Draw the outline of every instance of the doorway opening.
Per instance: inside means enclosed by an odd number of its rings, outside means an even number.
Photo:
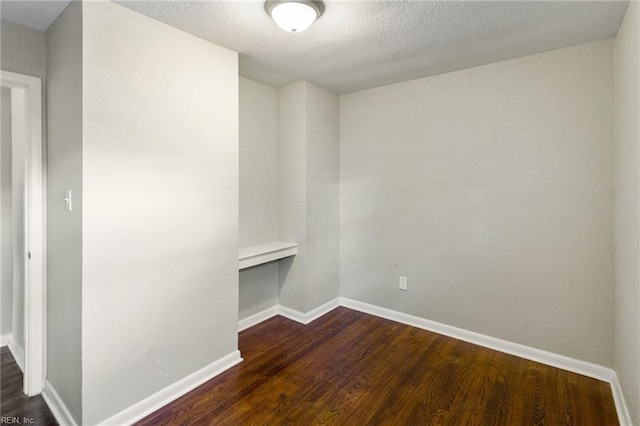
[[[0,273],[3,278],[2,289],[12,288],[11,307],[12,311],[10,333],[2,335],[14,356],[23,369],[24,375],[23,391],[28,397],[42,392],[46,375],[46,302],[46,216],[45,212],[46,200],[45,164],[42,131],[42,86],[40,78],[0,70],[2,94],[10,97],[10,111],[3,112],[3,124],[5,120],[5,112],[10,115],[10,133],[3,132],[3,140],[10,134],[11,176],[11,286],[6,285],[7,274]],[[8,266],[3,260],[0,268]],[[7,235],[1,233],[4,242]]]

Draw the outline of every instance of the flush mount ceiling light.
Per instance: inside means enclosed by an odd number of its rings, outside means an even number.
[[[315,20],[321,16],[324,10],[324,5],[320,1],[308,0],[270,0],[265,3],[265,8],[267,12],[273,19],[279,27],[288,32],[301,32],[307,29]]]

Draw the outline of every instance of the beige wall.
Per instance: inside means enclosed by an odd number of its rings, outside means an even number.
[[[96,424],[195,372],[237,351],[238,304],[238,61],[237,54],[110,2],[85,2],[83,13],[83,325],[83,424]]]
[[[612,41],[588,44],[341,96],[340,109],[341,152],[340,233],[341,292],[344,296],[495,337],[608,366],[612,365],[613,206],[612,189],[613,98]],[[401,275],[409,277],[409,292],[398,290],[398,279]]]
[[[616,172],[615,187],[615,262],[616,278],[614,306],[614,363],[634,424],[640,424],[640,272],[639,255],[640,230],[639,226],[640,212],[639,198],[640,194],[640,164],[639,160],[640,126],[640,3],[631,2],[615,43],[616,144],[615,167]]]
[[[240,124],[239,135],[239,235],[240,247],[244,247],[278,240],[278,203],[277,180],[278,169],[277,158],[277,94],[276,89],[248,79],[239,78],[239,120]],[[240,271],[239,304],[239,318],[243,319],[278,304],[279,280],[277,261]]]

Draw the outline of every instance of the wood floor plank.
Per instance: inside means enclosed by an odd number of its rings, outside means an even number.
[[[187,418],[191,421],[199,421],[203,419],[218,418],[218,423],[223,422],[222,418],[233,415],[255,397],[261,394],[255,391],[265,382],[280,376],[283,370],[298,359],[303,357],[322,345],[330,337],[361,317],[338,312],[323,322],[321,327],[313,323],[301,329],[299,324],[281,317],[274,318],[268,321],[275,327],[280,328],[284,322],[299,330],[299,335],[306,335],[305,339],[291,339],[287,336],[281,341],[278,334],[254,333],[251,329],[240,333],[241,348],[246,335],[253,336],[251,341],[263,341],[270,338],[271,351],[261,350],[250,367],[245,362],[204,385],[195,390],[207,395],[205,399],[190,400],[185,396],[169,404],[164,411],[151,414],[150,424],[159,425],[172,424],[178,418]],[[246,360],[252,353],[257,353],[253,347],[243,354]],[[241,381],[244,386],[236,386],[236,381]],[[279,393],[286,392],[286,389],[278,389]]]
[[[324,343],[326,350],[320,351],[313,347],[314,355],[295,360],[279,375],[270,377],[268,382],[263,383],[263,387],[280,389],[277,400],[272,392],[256,389],[256,395],[250,400],[244,400],[240,403],[250,409],[260,410],[264,409],[268,410],[267,418],[280,418],[283,414],[300,407],[307,400],[313,403],[313,400],[319,398],[323,388],[329,385],[325,380],[332,378],[336,379],[336,366],[347,367],[350,360],[341,359],[338,351],[340,347],[336,345],[337,339],[333,339]],[[344,344],[351,347],[355,346],[361,337],[354,326],[358,321],[349,324],[343,332]],[[216,421],[234,423],[242,418],[242,413],[233,413],[231,417],[219,416]],[[289,389],[285,394],[282,389]]]
[[[239,346],[245,361],[140,421],[137,425],[362,425],[592,425],[597,426],[618,424],[610,387],[606,383],[451,338],[340,307],[305,327],[282,317],[275,317],[240,333]]]
[[[389,382],[391,388],[389,392],[384,395],[384,399],[395,403],[376,406],[374,410],[369,410],[372,414],[367,420],[367,424],[378,424],[390,417],[405,422],[407,418],[420,403],[424,390],[424,383],[432,369],[426,368],[430,358],[435,356],[433,347],[440,352],[446,341],[434,334],[422,344],[420,334],[417,329],[410,328],[412,337],[420,351],[419,357],[408,358],[404,369],[400,370],[403,374],[395,374]]]
[[[274,413],[275,418],[285,415],[289,418],[306,420],[312,423],[314,419],[325,421],[340,414],[340,410],[333,409],[351,380],[356,371],[367,365],[370,359],[378,356],[383,352],[379,349],[392,344],[392,339],[396,338],[394,332],[363,334],[361,330],[366,330],[375,325],[370,318],[366,318],[352,325],[345,333],[345,339],[337,339],[331,343],[330,347],[317,353],[312,363],[300,366],[307,373],[308,378],[303,391],[291,398]],[[296,365],[289,373],[294,376],[299,374]]]
[[[43,426],[56,425],[58,424],[46,403],[41,395],[31,397],[27,397],[23,392],[23,374],[8,348],[5,346],[0,349],[0,380],[1,384],[0,397],[0,416],[12,418],[17,417],[20,425],[29,422],[34,425]],[[8,423],[13,420],[7,420]]]
[[[401,375],[401,380],[406,384],[405,391],[402,395],[403,400],[397,403],[397,412],[391,412],[391,417],[405,424],[411,424],[417,422],[421,424],[429,424],[434,419],[442,417],[445,413],[440,407],[439,401],[443,396],[441,389],[444,383],[449,379],[448,375],[444,370],[449,367],[451,359],[451,351],[455,349],[458,342],[452,339],[447,339],[442,336],[434,335],[435,341],[425,352],[412,370]],[[376,416],[372,421],[376,423],[384,423],[388,407],[383,404],[376,408]]]
[[[347,425],[356,424],[379,425],[617,425],[618,421],[609,385],[600,381],[426,331],[343,308],[337,309],[306,326],[277,316],[240,333],[239,346],[245,361],[140,421],[138,425]],[[27,398],[21,393],[22,374],[7,348],[2,348],[0,365],[2,415],[33,418],[37,425],[57,425],[41,397]]]
[[[362,410],[363,405],[362,400],[368,400],[387,399],[389,391],[393,388],[395,380],[389,380],[389,371],[397,371],[401,369],[402,364],[411,359],[408,354],[418,353],[419,349],[416,341],[411,339],[410,330],[399,325],[397,338],[391,341],[389,345],[383,346],[383,350],[369,351],[356,368],[351,370],[344,384],[325,407],[320,406],[321,420],[323,424],[330,424],[343,423],[349,419],[356,420],[362,424],[368,424],[369,410]],[[307,412],[302,419],[313,423],[313,412]],[[375,349],[376,344],[372,344]]]

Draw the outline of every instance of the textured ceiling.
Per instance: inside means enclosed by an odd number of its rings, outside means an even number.
[[[66,7],[70,2],[70,0],[29,1],[25,0],[17,1],[12,1],[2,0],[0,3],[0,18],[12,22],[33,28],[42,31],[46,30],[50,25]]]
[[[338,94],[441,73],[614,36],[617,32],[628,4],[624,2],[559,2],[517,1],[513,2],[343,1],[325,0],[325,11],[322,17],[305,32],[297,34],[286,33],[278,28],[264,10],[264,2],[244,1],[166,1],[118,1],[123,5],[215,43],[240,52],[240,75],[277,87],[305,79]]]
[[[136,1],[122,0],[117,3],[207,40],[240,53],[240,75],[277,87],[304,80],[339,94],[470,67],[615,36],[627,8],[628,2],[603,1],[390,1],[370,0],[348,1],[326,0],[324,15],[305,32],[294,34],[281,31],[264,11],[264,1],[175,1]],[[51,14],[69,1],[2,2],[3,18],[41,29],[52,21]],[[23,21],[31,19],[33,25]]]

